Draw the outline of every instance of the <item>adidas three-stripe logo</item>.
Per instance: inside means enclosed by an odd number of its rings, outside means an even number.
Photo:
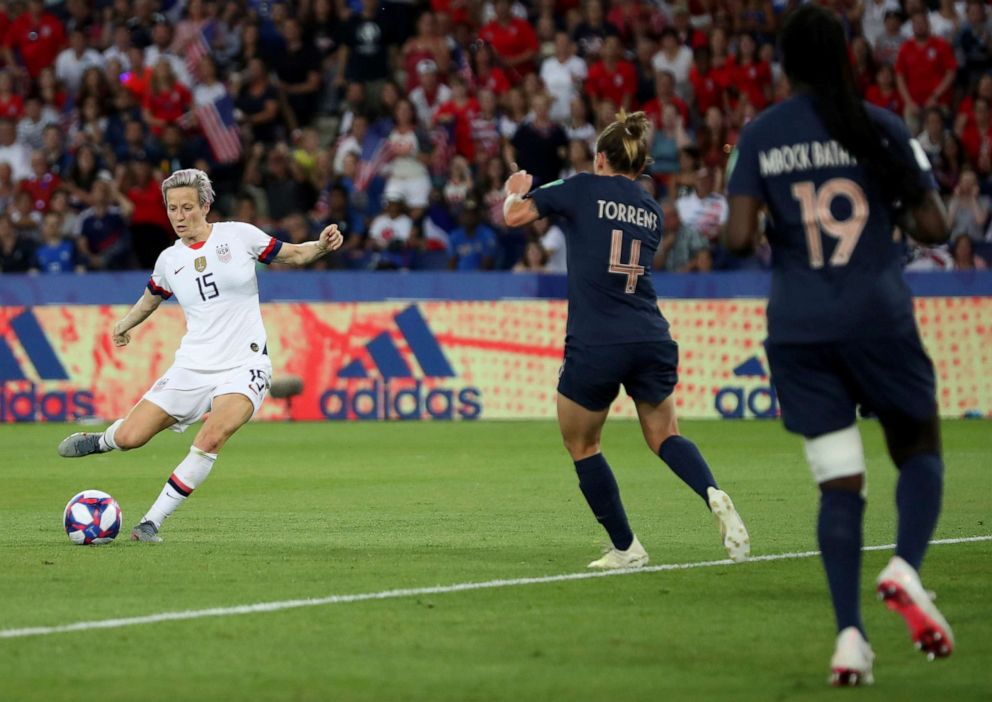
[[[456,374],[423,316],[414,304],[394,316],[396,324],[426,377],[454,377]],[[393,341],[389,332],[382,332],[367,343],[365,347],[378,370],[384,379],[414,377],[410,367]],[[341,369],[337,375],[341,378],[367,378],[368,373],[360,358],[355,358]]]
[[[9,325],[41,380],[70,380],[69,376],[54,351],[33,313],[29,309],[9,321]],[[13,381],[22,381],[28,379],[16,358],[6,338],[0,335],[0,382]]]

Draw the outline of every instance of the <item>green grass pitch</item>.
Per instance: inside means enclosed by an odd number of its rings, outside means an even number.
[[[929,663],[911,647],[902,621],[875,600],[870,586],[889,554],[867,552],[863,577],[865,618],[877,656],[875,687],[858,691],[834,690],[825,685],[835,632],[819,559],[785,560],[319,606],[282,611],[0,640],[0,701],[52,701],[329,700],[570,700],[990,700],[992,651],[992,541],[938,546],[931,548],[922,574],[957,633],[957,650],[951,659]],[[488,423],[253,424],[240,431],[223,451],[209,480],[165,527],[160,545],[119,542],[96,549],[72,546],[61,528],[61,508],[75,492],[92,487],[108,491],[122,504],[127,531],[152,501],[194,436],[165,433],[140,450],[70,461],[58,458],[54,447],[71,426],[38,425],[0,426],[0,630],[292,599],[580,572],[606,542],[588,511],[553,422]],[[750,528],[755,555],[813,550],[816,495],[798,441],[775,423],[684,422],[681,430],[697,442]],[[724,559],[715,524],[700,500],[645,449],[635,422],[609,422],[602,446],[618,477],[631,522],[656,565]],[[938,539],[992,534],[992,424],[958,421],[944,423],[947,483]],[[870,466],[865,545],[890,543],[894,539],[893,470],[885,456],[877,424],[862,425]]]

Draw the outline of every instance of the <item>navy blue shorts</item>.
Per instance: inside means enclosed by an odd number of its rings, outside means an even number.
[[[858,405],[864,413],[876,414],[882,422],[906,420],[921,423],[931,420],[937,413],[936,385],[933,367],[915,330],[911,333],[895,337],[814,344],[782,344],[766,342],[765,346],[773,383],[778,397],[786,430],[811,438],[851,426],[855,422]]]
[[[617,396],[621,383],[631,398],[653,404],[659,403],[671,395],[678,381],[678,346],[672,339],[667,340],[598,346],[581,346],[567,343],[558,385],[558,392],[590,411],[600,411],[608,408]]]

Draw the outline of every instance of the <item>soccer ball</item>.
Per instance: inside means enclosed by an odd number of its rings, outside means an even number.
[[[121,508],[111,495],[98,490],[86,490],[74,496],[67,504],[64,511],[64,526],[69,539],[76,545],[102,544],[111,542],[119,534],[123,518]]]

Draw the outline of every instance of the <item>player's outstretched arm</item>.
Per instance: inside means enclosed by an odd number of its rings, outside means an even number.
[[[118,347],[126,346],[130,341],[130,336],[128,332],[149,317],[158,307],[163,299],[146,289],[142,296],[123,318],[116,323],[113,328],[113,343]]]
[[[541,217],[533,200],[523,198],[530,191],[533,183],[533,177],[524,170],[520,170],[511,174],[504,186],[506,197],[503,208],[505,223],[511,227],[518,227],[525,226]]]
[[[899,226],[915,240],[923,244],[936,245],[945,243],[948,239],[950,234],[950,225],[947,211],[937,191],[931,189],[920,204],[904,212],[899,221]]]
[[[742,195],[734,195],[729,198],[729,210],[727,223],[722,233],[722,241],[725,248],[733,254],[742,256],[750,254],[754,249],[758,240],[759,218],[763,203],[756,198]]]
[[[298,245],[283,243],[273,262],[297,266],[304,266],[331,251],[337,250],[343,243],[343,236],[338,229],[336,224],[332,224],[323,229],[318,240]]]

